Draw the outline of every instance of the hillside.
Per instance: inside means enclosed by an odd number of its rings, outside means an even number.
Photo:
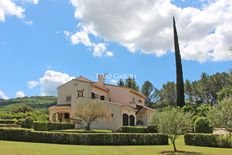
[[[36,120],[44,121],[47,120],[48,114],[48,107],[52,106],[56,104],[57,98],[53,96],[31,96],[33,97],[15,98],[4,100],[0,100],[0,119],[23,119],[28,116],[32,116]]]

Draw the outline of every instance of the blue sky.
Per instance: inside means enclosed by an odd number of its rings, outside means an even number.
[[[225,49],[230,48],[229,43],[232,36],[232,30],[228,29],[225,34],[221,29],[225,26],[229,26],[226,20],[227,14],[231,14],[227,4],[223,5],[225,12],[220,12],[220,17],[225,17],[219,20],[211,20],[210,16],[207,23],[201,21],[201,17],[212,10],[210,5],[220,6],[215,1],[209,2],[182,0],[165,0],[167,7],[163,8],[164,12],[160,11],[154,13],[152,8],[147,4],[137,4],[133,2],[117,7],[109,8],[117,4],[104,4],[99,0],[99,4],[87,0],[83,2],[79,2],[79,0],[65,1],[54,0],[50,1],[40,0],[18,0],[14,1],[10,0],[0,0],[0,64],[1,68],[0,85],[0,98],[8,98],[24,96],[45,95],[55,95],[55,89],[58,85],[67,81],[74,77],[82,75],[90,79],[96,80],[96,73],[121,74],[135,74],[137,82],[141,85],[145,80],[149,80],[158,88],[168,81],[175,81],[175,65],[172,41],[172,35],[165,32],[171,32],[172,21],[170,17],[175,16],[177,19],[177,25],[180,43],[182,47],[184,79],[198,80],[202,72],[212,74],[219,72],[229,71],[232,67],[232,52]],[[209,36],[208,32],[215,28],[215,32],[213,36]],[[151,24],[149,19],[151,11],[154,15]],[[7,4],[3,4],[8,2],[15,4],[15,8]],[[160,7],[164,7],[163,2],[157,3]],[[154,31],[151,29],[150,24],[154,25]],[[11,7],[17,11],[11,12]],[[111,79],[107,80],[110,82],[116,82]],[[220,11],[220,7],[213,7]],[[161,38],[158,38],[161,31],[162,33]],[[136,13],[132,14],[134,10],[138,10]],[[215,39],[220,37],[220,42]],[[20,12],[18,8],[25,10]],[[123,9],[129,10],[123,13]],[[168,16],[163,14],[169,12]],[[160,23],[155,20],[159,18]],[[166,27],[163,31],[162,27]]]

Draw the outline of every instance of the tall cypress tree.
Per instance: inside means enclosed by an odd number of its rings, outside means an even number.
[[[180,51],[179,47],[177,31],[175,22],[175,18],[173,16],[173,24],[174,40],[175,51],[176,67],[176,82],[177,96],[176,105],[182,107],[185,105],[184,87],[183,77],[182,66]]]

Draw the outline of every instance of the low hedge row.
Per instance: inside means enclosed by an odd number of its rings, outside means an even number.
[[[120,128],[121,132],[126,133],[158,133],[158,130],[156,126],[124,126]]]
[[[59,123],[43,122],[34,122],[33,127],[34,130],[41,131],[45,131],[58,130],[73,129],[75,128],[75,125],[70,123]]]
[[[168,136],[165,134],[161,134],[155,133],[156,134],[151,134],[145,133],[147,134],[123,133],[81,133],[77,134],[71,133],[49,132],[45,131],[35,131],[27,129],[19,129],[13,128],[15,129],[5,128],[0,128],[0,140],[24,141],[29,142],[41,142],[46,143],[67,144],[89,145],[167,145],[168,143]]]
[[[0,124],[15,124],[17,120],[13,119],[0,119]]]
[[[184,140],[186,145],[202,146],[213,147],[231,148],[232,146],[232,137],[231,137],[228,135],[215,135],[211,134],[193,133],[189,133],[184,135]]]

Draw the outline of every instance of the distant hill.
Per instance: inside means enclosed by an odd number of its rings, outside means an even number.
[[[47,120],[48,114],[48,108],[51,106],[55,105],[57,101],[57,97],[51,96],[33,96],[31,97],[15,98],[2,100],[1,98],[0,103],[0,119],[23,119],[28,116],[32,116],[33,117],[37,120]]]
[[[6,106],[14,104],[18,104],[22,103],[27,104],[33,107],[48,107],[53,105],[56,104],[57,98],[58,97],[52,96],[32,96],[30,97],[17,98],[7,99],[4,100],[3,98],[0,102],[0,108],[4,106]]]

